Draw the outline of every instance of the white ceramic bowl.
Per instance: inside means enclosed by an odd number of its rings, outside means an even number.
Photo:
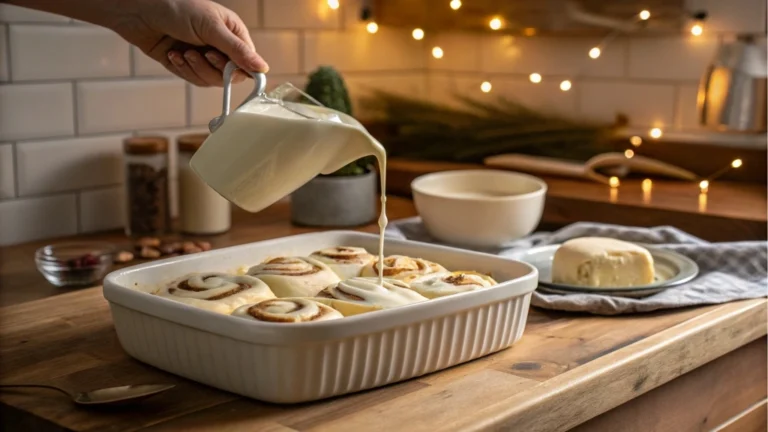
[[[514,172],[498,170],[458,170],[433,173],[418,177],[411,184],[416,208],[430,234],[437,239],[452,244],[473,247],[495,247],[530,234],[537,227],[542,215],[547,187],[544,181],[533,176]]]

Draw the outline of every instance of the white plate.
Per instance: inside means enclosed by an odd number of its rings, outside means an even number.
[[[453,270],[473,270],[492,274],[499,284],[489,288],[326,322],[289,324],[254,322],[197,308],[146,293],[156,285],[194,271],[231,271],[279,255],[307,255],[314,251],[337,245],[358,246],[374,251],[378,248],[379,236],[347,231],[331,231],[282,238],[167,259],[115,271],[106,277],[103,294],[109,302],[116,331],[121,345],[132,357],[166,371],[237,394],[275,403],[295,403],[325,398],[385,385],[453,366],[509,347],[523,335],[530,299],[537,285],[537,271],[533,266],[508,258],[417,242],[385,239],[385,253],[420,257],[440,263]]]
[[[655,278],[654,282],[647,285],[627,287],[612,287],[596,288],[565,284],[553,283],[551,277],[552,260],[556,251],[560,246],[559,244],[533,248],[514,257],[535,266],[539,272],[539,291],[561,294],[580,293],[590,293],[623,297],[642,297],[649,296],[670,288],[676,287],[693,279],[698,275],[699,269],[697,264],[689,258],[675,252],[655,248],[651,245],[635,243],[649,250],[654,260]]]

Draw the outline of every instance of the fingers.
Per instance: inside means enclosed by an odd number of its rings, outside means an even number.
[[[184,53],[184,57],[194,73],[199,78],[209,86],[222,86],[222,71],[216,68],[198,52],[193,50],[189,50]]]
[[[171,63],[173,69],[172,71],[182,78],[195,85],[203,87],[209,86],[208,84],[196,74],[180,53],[175,51],[169,51],[167,55]]]
[[[209,51],[205,53],[205,58],[218,70],[223,72],[227,62],[230,61],[226,57],[219,53],[215,51]],[[247,77],[245,73],[238,69],[233,73],[232,78],[232,83],[239,83],[245,80]]]
[[[227,56],[240,67],[248,71],[255,72],[267,72],[269,68],[266,62],[255,51],[247,29],[238,16],[232,13],[227,15],[223,21],[216,22],[204,27],[201,32],[201,37],[205,43],[210,45],[217,49]]]

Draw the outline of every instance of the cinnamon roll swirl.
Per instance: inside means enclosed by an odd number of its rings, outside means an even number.
[[[367,265],[375,261],[376,257],[363,248],[359,247],[340,246],[323,249],[313,252],[310,257],[327,264],[342,280],[359,276],[363,268]]]
[[[291,323],[314,322],[330,320],[343,318],[343,315],[338,311],[326,305],[312,299],[302,298],[280,298],[265,300],[255,304],[241,306],[232,313],[233,316],[264,322],[283,323]]]
[[[377,306],[384,308],[391,308],[428,300],[427,298],[409,288],[407,284],[399,280],[385,279],[383,284],[379,285],[378,277],[358,277],[343,281],[327,287],[318,294],[317,298],[330,298],[358,304]]]
[[[415,258],[399,255],[392,255],[384,258],[383,275],[385,278],[389,278],[407,281],[417,276],[447,271],[444,267],[436,263],[420,258]],[[378,258],[373,262],[362,269],[361,276],[366,277],[379,276],[379,269]]]
[[[221,313],[228,314],[240,306],[276,297],[265,282],[250,276],[241,276],[222,273],[208,272],[210,273],[193,273],[178,279],[159,290],[156,295],[201,308]]]
[[[277,297],[313,297],[326,286],[336,283],[341,279],[325,264],[312,258],[302,257],[279,257],[270,259],[248,270],[248,275],[258,278],[268,285]]]
[[[415,291],[428,298],[433,299],[439,297],[477,290],[490,287],[498,284],[494,279],[487,275],[475,272],[465,271],[457,271],[453,272],[430,274],[417,277],[410,281],[410,288]]]

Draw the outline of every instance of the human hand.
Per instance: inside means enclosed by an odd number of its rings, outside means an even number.
[[[195,85],[205,87],[222,85],[222,70],[230,59],[242,69],[249,72],[266,72],[269,66],[256,52],[246,26],[234,12],[210,0],[127,0],[122,2],[128,12],[111,26],[113,30],[173,73]],[[238,70],[233,76],[233,82],[240,82],[247,76]]]

